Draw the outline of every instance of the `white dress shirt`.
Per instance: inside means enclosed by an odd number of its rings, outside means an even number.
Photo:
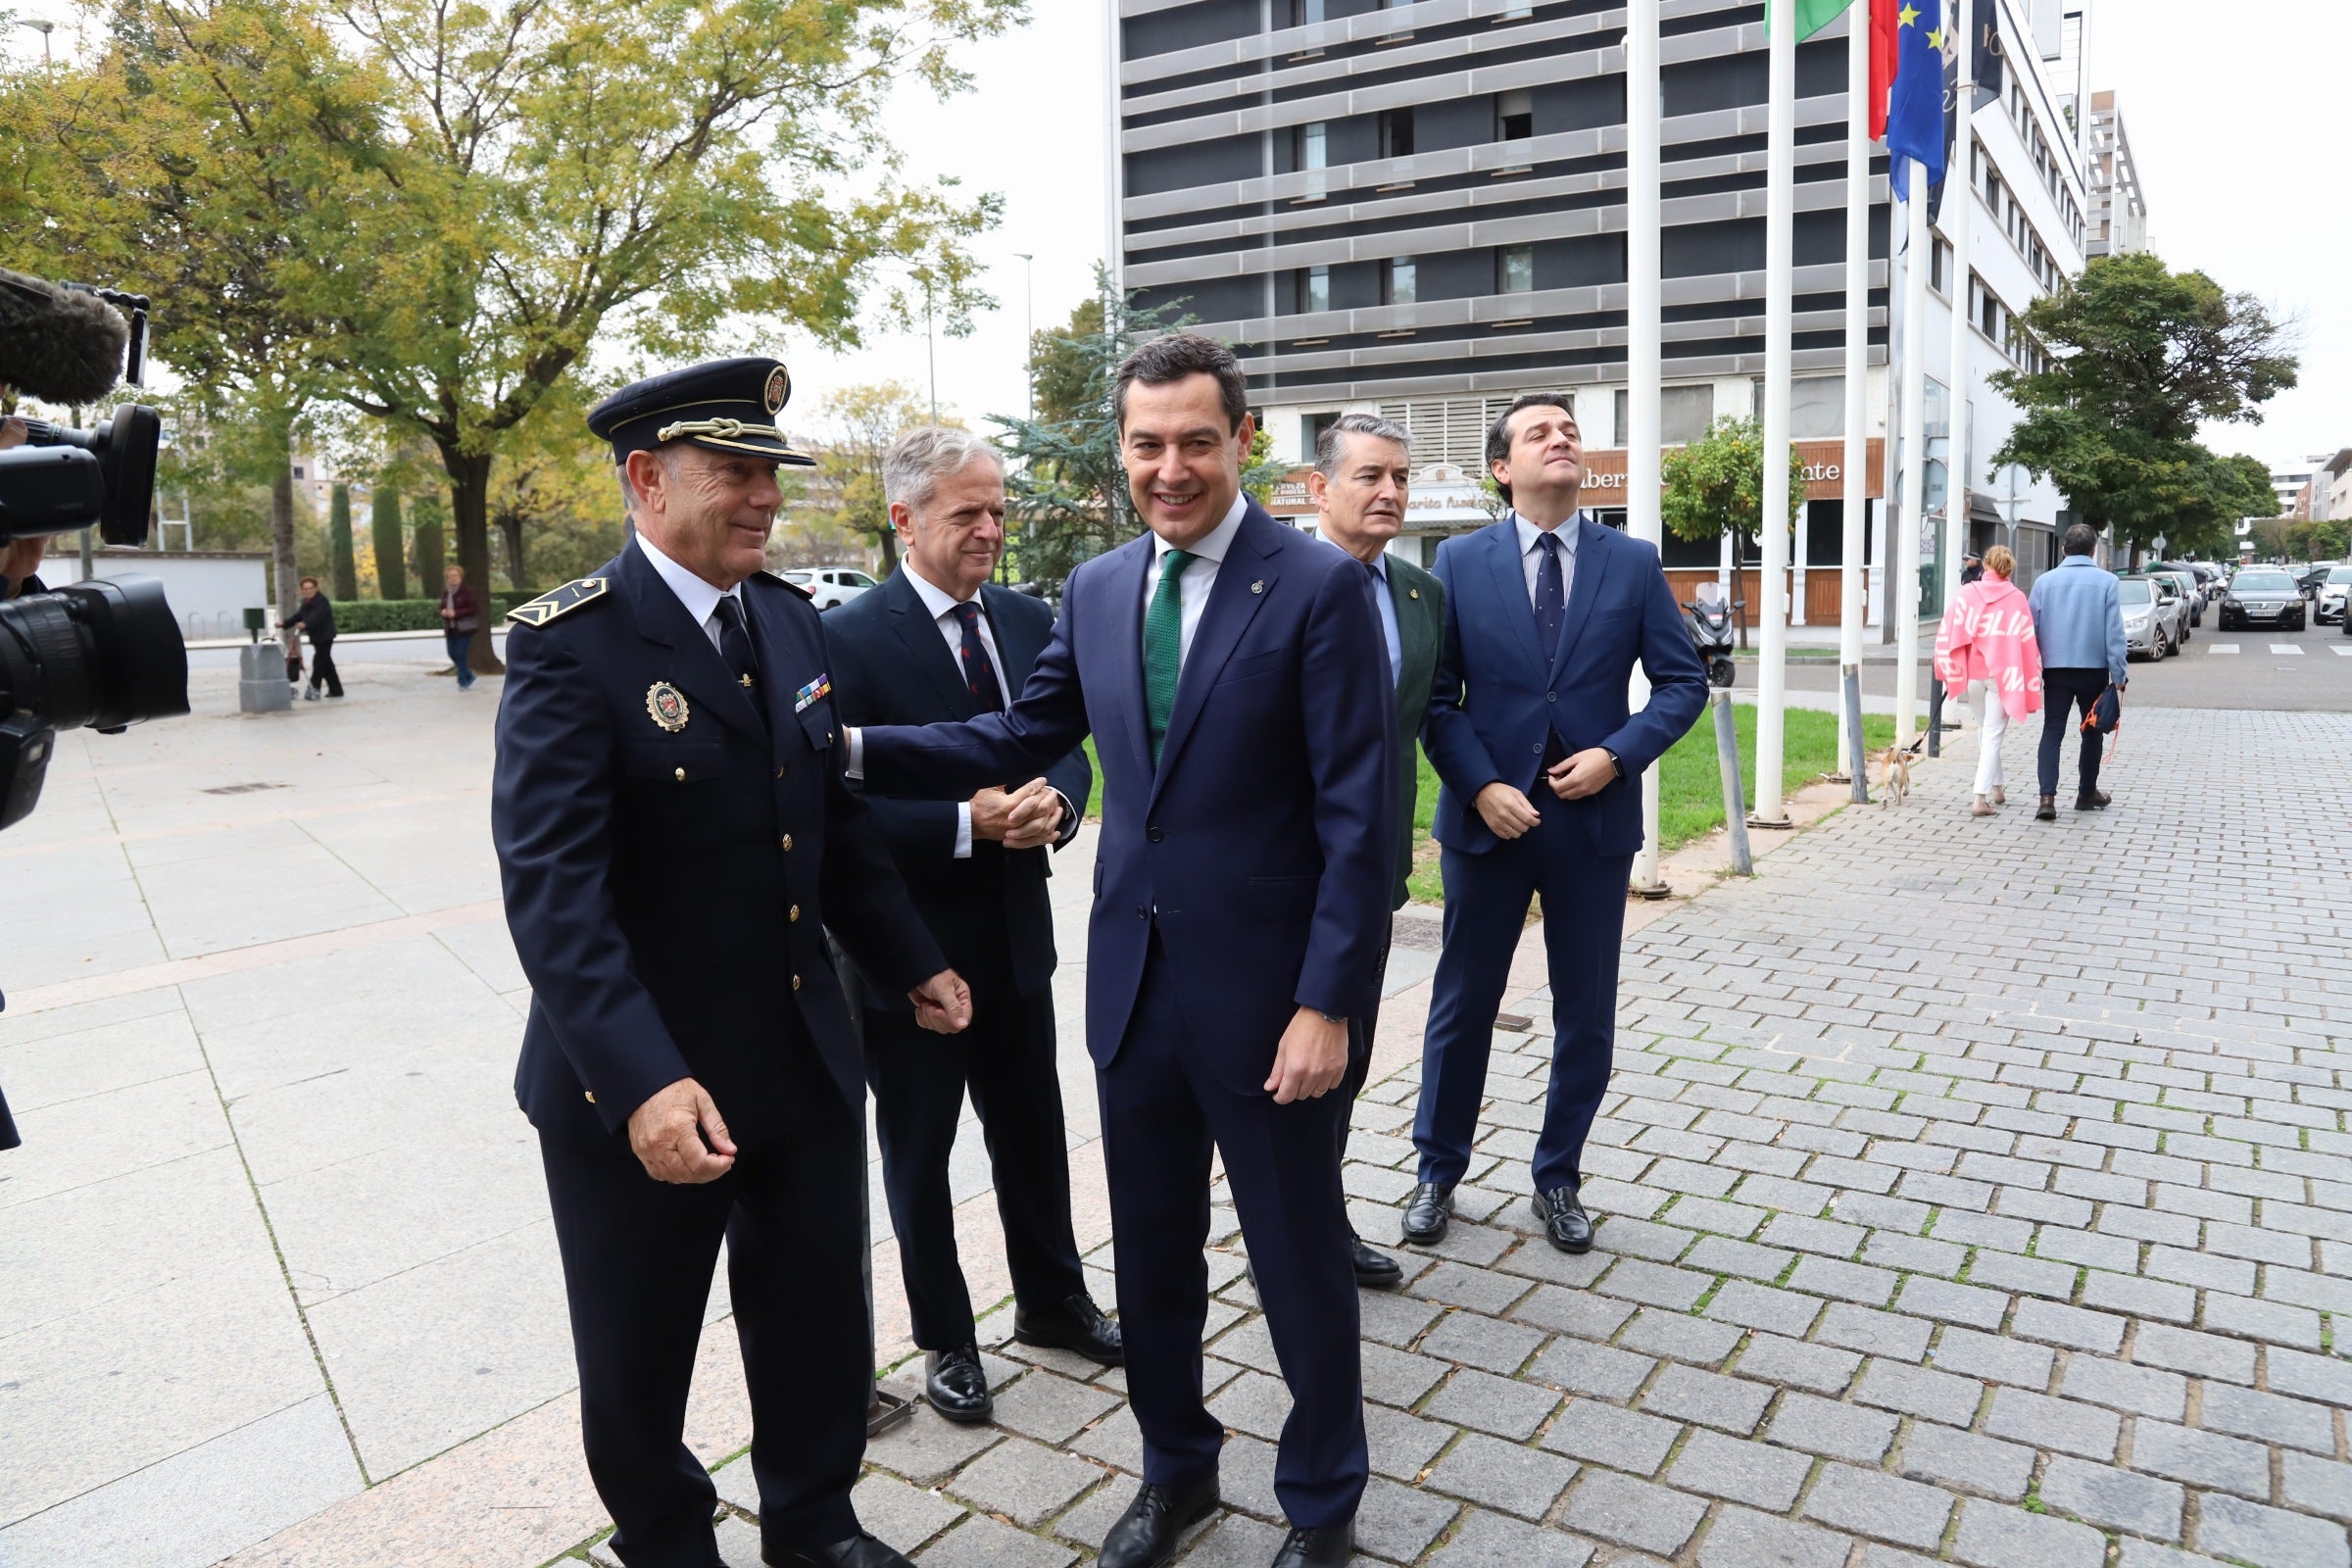
[[[1248,505],[1248,495],[1238,493],[1229,511],[1216,527],[1187,550],[1194,557],[1178,579],[1180,611],[1179,670],[1191,647],[1223,560],[1236,537]],[[1152,568],[1145,574],[1144,597],[1147,659],[1150,608],[1157,589],[1165,558],[1174,545],[1154,534]]]
[[[956,612],[962,602],[931,582],[918,571],[910,558],[900,562],[909,582],[942,634],[952,660],[958,671],[962,669],[962,632]],[[1004,662],[995,639],[992,624],[983,602],[975,626],[987,660],[1007,704],[1013,695],[1006,686]],[[953,854],[956,859],[971,858],[973,841],[971,807],[969,801],[957,803],[957,825]]]
[[[669,558],[648,540],[642,531],[632,529],[635,543],[698,626],[702,628],[715,650],[720,650],[720,624],[716,617],[717,606],[722,599],[736,599],[740,610],[743,605],[740,584],[721,590]],[[747,629],[750,623],[747,612],[745,621]]]
[[[1543,557],[1539,544],[1545,531],[1514,511],[1512,514],[1517,528],[1524,578],[1532,608],[1538,592],[1538,578]],[[1563,610],[1572,594],[1581,523],[1584,514],[1581,510],[1551,530],[1560,540],[1559,553],[1562,576]]]

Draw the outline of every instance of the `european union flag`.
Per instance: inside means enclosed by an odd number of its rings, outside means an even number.
[[[1909,161],[1916,160],[1925,166],[1931,186],[1943,179],[1947,149],[1944,113],[1944,47],[1941,0],[1902,0],[1897,17],[1896,71],[1889,98],[1885,141],[1890,157],[1892,189],[1898,198],[1908,200]]]

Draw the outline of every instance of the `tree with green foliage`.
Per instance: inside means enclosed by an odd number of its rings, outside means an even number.
[[[1678,538],[1695,541],[1719,539],[1728,533],[1740,543],[1738,559],[1746,559],[1746,542],[1760,537],[1764,448],[1759,421],[1724,416],[1696,441],[1663,453],[1661,465],[1663,523]],[[1802,513],[1806,492],[1803,460],[1792,445],[1788,456],[1789,491],[1787,526],[1792,529]]]
[[[2175,556],[2228,550],[2237,520],[2277,510],[2264,468],[2249,457],[2219,458],[2197,440],[2197,429],[2208,422],[2259,422],[2261,405],[2297,382],[2297,360],[2287,349],[2287,327],[2248,293],[2228,293],[2202,271],[2174,271],[2149,253],[2093,258],[2070,287],[2034,301],[2019,318],[2024,331],[2050,355],[2045,369],[1999,371],[1989,379],[2024,415],[1990,464],[2017,464],[2056,484],[2082,518],[2137,552],[2161,536]]]
[[[349,484],[336,481],[331,487],[327,536],[330,582],[334,598],[347,603],[359,597]]]
[[[372,488],[370,498],[370,534],[379,600],[396,600],[408,597],[399,491],[389,484],[379,483]],[[435,585],[429,584],[418,585],[427,592]]]
[[[882,471],[884,455],[903,431],[931,421],[927,403],[910,384],[893,381],[846,386],[828,397],[817,413],[822,438],[812,443],[818,467],[812,475],[786,470],[786,478],[802,477],[802,490],[825,498],[814,513],[830,513],[825,520],[880,551],[882,576],[894,570],[899,556],[897,536],[890,520]]]
[[[2288,551],[2306,561],[2341,561],[2352,548],[2352,517],[2297,520],[2285,531]]]
[[[442,582],[447,561],[446,547],[449,512],[446,491],[437,485],[426,489],[416,496],[410,509],[412,536],[411,562],[420,591],[437,591]],[[488,591],[488,582],[475,578],[477,593]]]

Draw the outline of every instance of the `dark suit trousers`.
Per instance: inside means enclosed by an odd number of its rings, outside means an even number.
[[[2056,795],[2063,742],[2067,731],[2077,725],[2076,713],[2086,719],[2111,681],[2107,668],[2046,667],[2043,671],[2044,695],[2044,723],[2038,755],[2039,793]],[[2082,793],[2096,789],[2103,753],[2103,734],[2095,729],[2082,732],[2078,786]]]
[[[754,1417],[753,1470],[760,1489],[763,1540],[773,1548],[842,1540],[858,1531],[850,1495],[860,1466],[871,1376],[864,1282],[862,1106],[853,1112],[808,1044],[795,1043],[804,1081],[775,1107],[787,1120],[775,1136],[741,1147],[734,1170],[707,1186],[669,1185],[649,1177],[622,1135],[601,1145],[542,1139],[542,1153],[564,1272],[581,1388],[584,1448],[598,1494],[618,1527],[612,1546],[628,1568],[706,1568],[714,1561],[714,1486],[681,1437],[691,1378],[720,1239],[726,1240],[733,1311]]]
[[[309,684],[312,690],[318,690],[322,683],[330,696],[340,698],[344,694],[338,671],[333,662],[331,652],[333,638],[323,642],[314,643],[311,673]]]
[[[1350,1054],[1347,1070],[1339,1089],[1343,1106],[1337,1133],[1339,1155],[1345,1163],[1351,1125],[1351,1108],[1367,1078],[1372,1047],[1376,1034],[1389,949],[1384,943],[1379,959],[1373,1007],[1366,1016],[1349,1020]]]
[[[1098,1074],[1109,1197],[1117,1245],[1117,1287],[1131,1403],[1143,1436],[1145,1480],[1166,1487],[1184,1488],[1215,1473],[1224,1428],[1203,1404],[1201,1338],[1205,1319],[1211,1149],[1221,1154],[1279,1365],[1295,1400],[1280,1439],[1274,1492],[1292,1525],[1316,1528],[1352,1518],[1369,1475],[1358,1348],[1359,1313],[1335,1145],[1348,1102],[1336,1094],[1277,1106],[1269,1095],[1229,1090],[1204,1063],[1155,938],[1125,1039],[1111,1064]]]
[[[1086,1288],[1073,1232],[1063,1102],[1055,1062],[1055,1027],[1052,989],[1025,998],[1007,987],[976,993],[972,1022],[962,1034],[948,1038],[919,1029],[911,1014],[864,1009],[867,1076],[873,1091],[886,1196],[897,1239],[916,1345],[939,1351],[972,1344],[974,1308],[957,1258],[949,1163],[967,1088],[983,1129],[1016,1301],[1025,1310],[1054,1309]]]
[[[1414,1129],[1421,1181],[1451,1184],[1463,1178],[1471,1158],[1496,1014],[1532,896],[1541,896],[1556,1037],[1544,1116],[1533,1161],[1534,1189],[1544,1193],[1580,1180],[1582,1150],[1605,1091],[1612,1058],[1618,970],[1631,857],[1598,857],[1568,819],[1568,807],[1545,787],[1535,797],[1543,819],[1532,832],[1476,856],[1446,848],[1441,855],[1446,900],[1443,941],[1425,1037],[1421,1092]]]

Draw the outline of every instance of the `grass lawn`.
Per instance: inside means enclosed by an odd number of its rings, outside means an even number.
[[[1711,715],[1703,712],[1698,723],[1661,760],[1661,851],[1667,854],[1724,824],[1724,812]],[[1790,708],[1786,714],[1784,792],[1791,792],[1834,767],[1837,722],[1830,712]],[[1438,904],[1443,898],[1438,847],[1429,838],[1439,783],[1427,758],[1417,751],[1419,786],[1415,811],[1415,867],[1408,882],[1414,900]],[[1754,798],[1754,705],[1733,705],[1741,758],[1742,790],[1751,808]],[[1892,719],[1874,715],[1865,717],[1865,745],[1881,749],[1892,741]],[[1097,820],[1101,814],[1101,771],[1091,737],[1085,743],[1090,762],[1096,765],[1097,787],[1087,814]]]

